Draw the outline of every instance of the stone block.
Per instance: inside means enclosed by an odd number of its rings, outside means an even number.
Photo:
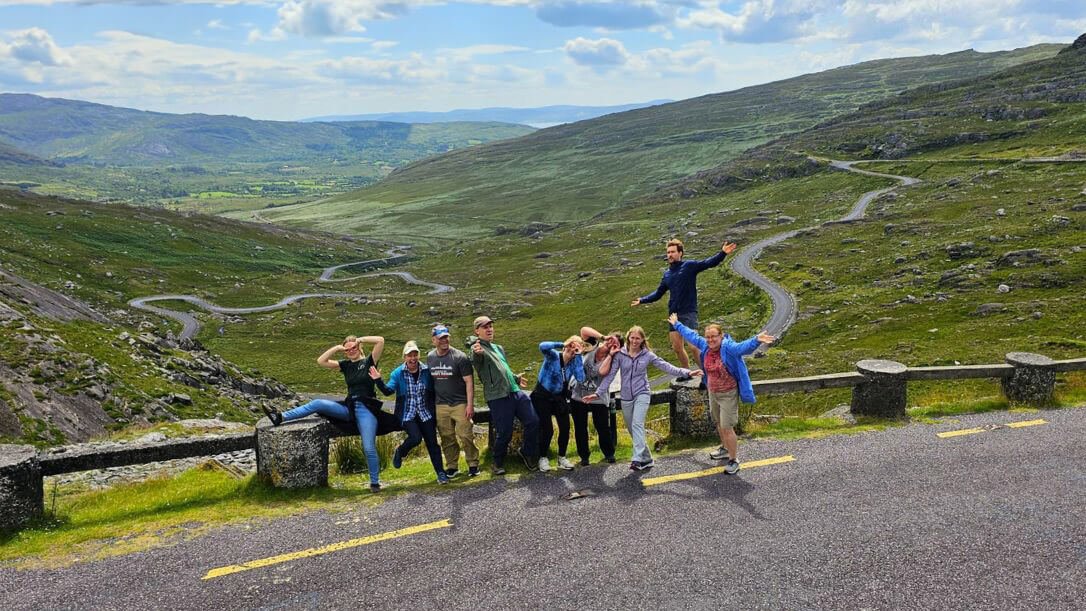
[[[681,383],[677,382],[671,384],[673,395],[669,410],[670,420],[670,431],[672,435],[691,437],[717,437],[718,433],[710,415],[707,392],[699,388],[699,377],[689,382]]]
[[[855,416],[869,416],[885,418],[906,418],[907,386],[906,376],[907,368],[904,364],[888,360],[868,359],[857,362],[857,370],[865,377],[865,381],[853,387],[850,411]]]
[[[325,419],[318,417],[309,417],[274,426],[265,417],[257,423],[256,432],[257,471],[260,477],[274,486],[282,488],[306,488],[327,486],[328,478],[329,439],[332,434],[332,427]]]
[[[1007,353],[1005,361],[1014,367],[1013,373],[1002,380],[1002,389],[1009,402],[1037,407],[1043,407],[1052,405],[1056,372],[1055,361],[1043,355],[1021,352]]]
[[[0,531],[18,529],[29,521],[42,515],[43,511],[43,481],[36,448],[26,445],[0,444]]]

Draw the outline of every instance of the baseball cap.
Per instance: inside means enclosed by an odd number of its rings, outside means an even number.
[[[489,317],[484,315],[478,317],[474,319],[473,328],[476,329],[482,326],[494,321]]]
[[[435,337],[449,336],[450,333],[447,327],[443,325],[436,325],[432,330],[432,336]]]
[[[407,355],[412,352],[420,352],[416,342],[412,340],[405,343],[403,350],[403,355]]]

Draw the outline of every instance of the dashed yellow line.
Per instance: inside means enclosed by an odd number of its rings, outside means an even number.
[[[1019,428],[1047,424],[1047,421],[1043,419],[1035,419],[1037,420],[1021,421],[1006,424],[1006,426],[1013,428]]]
[[[648,487],[661,484],[719,474],[724,472],[724,467],[716,467],[700,471],[643,479],[641,481],[643,486]],[[786,455],[767,459],[745,462],[741,463],[741,470],[759,467],[785,463],[794,461],[796,459],[791,455]]]
[[[947,438],[967,435],[981,433],[988,429],[983,428],[969,428],[971,429],[966,429],[937,433],[937,437],[942,438]]]
[[[378,542],[411,535],[437,529],[451,527],[452,523],[448,519],[375,535],[345,541],[316,548],[312,548],[248,562],[241,564],[231,565],[210,570],[202,579],[207,580],[253,569],[261,568],[294,560],[326,554]]]
[[[971,428],[937,433],[937,437],[942,438],[948,438],[973,434],[984,432],[993,429],[989,428]],[[1047,424],[1047,421],[1043,419],[1037,419],[1033,420],[1012,422],[1001,426],[1012,428],[1020,428]]]

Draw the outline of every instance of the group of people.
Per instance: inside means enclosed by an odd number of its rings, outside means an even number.
[[[371,491],[381,490],[376,436],[394,430],[406,431],[406,438],[393,452],[392,465],[399,469],[406,454],[424,442],[439,484],[460,475],[460,454],[463,449],[468,476],[478,476],[480,453],[473,438],[474,376],[479,376],[495,436],[492,451],[492,473],[503,475],[515,419],[522,424],[523,440],[517,453],[529,470],[550,471],[550,446],[557,426],[557,468],[567,470],[576,468],[567,456],[571,416],[579,465],[587,466],[591,455],[588,424],[590,414],[605,462],[615,463],[616,432],[611,417],[611,382],[617,377],[621,382],[619,394],[624,421],[633,442],[632,471],[652,469],[654,462],[646,440],[645,422],[650,402],[649,365],[681,380],[701,375],[708,394],[709,408],[722,443],[709,457],[723,461],[725,473],[734,474],[739,468],[736,429],[739,401],[754,403],[753,389],[742,357],[776,340],[765,332],[737,343],[716,324],[707,325],[702,336],[698,334],[696,274],[720,264],[737,246],[726,241],[716,255],[704,260],[684,261],[683,242],[671,239],[667,245],[668,267],[657,290],[632,302],[633,306],[654,302],[669,291],[669,338],[681,365],[676,367],[651,351],[644,329],[639,326],[606,335],[587,325],[564,341],[544,341],[538,346],[544,360],[530,395],[524,375],[512,371],[504,348],[495,342],[494,320],[484,315],[473,320],[473,334],[465,338],[465,352],[452,347],[449,328],[441,323],[431,329],[432,350],[423,358],[415,340],[403,345],[403,361],[384,382],[377,367],[386,341],[380,336],[349,337],[317,357],[319,366],[342,371],[349,391],[341,401],[317,399],[285,412],[266,411],[273,425],[315,414],[357,424],[368,466]],[[394,414],[383,412],[376,391],[396,397]],[[690,368],[686,345],[696,348],[700,368]],[[342,350],[347,358],[332,360]]]

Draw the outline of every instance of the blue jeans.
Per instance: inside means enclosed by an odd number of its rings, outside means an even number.
[[[367,461],[371,483],[379,483],[379,460],[376,447],[376,441],[377,419],[364,405],[358,404],[354,410],[354,415]],[[302,418],[315,413],[342,421],[349,421],[350,415],[347,407],[335,401],[324,399],[317,399],[283,413],[283,422]]]
[[[398,448],[401,456],[405,456],[424,440],[433,467],[436,473],[440,474],[444,472],[441,450],[437,438],[436,418],[431,418],[424,422],[417,416],[411,420],[404,421],[402,425],[408,436]]]
[[[538,439],[539,419],[528,394],[522,391],[515,391],[508,396],[487,402],[491,412],[491,426],[495,427],[495,440],[492,454],[494,466],[502,467],[512,435],[514,416],[520,421],[523,428],[523,438],[521,453],[531,461],[538,459]]]
[[[650,405],[650,394],[638,394],[630,402],[622,401],[622,408],[627,428],[632,438],[633,446],[633,453],[632,460],[640,462],[647,462],[653,460],[646,439],[645,421]]]

